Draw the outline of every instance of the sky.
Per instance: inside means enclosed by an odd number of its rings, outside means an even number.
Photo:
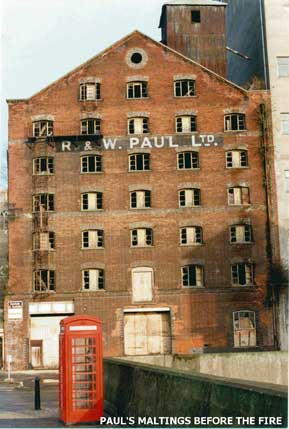
[[[1,92],[0,145],[0,188],[6,187],[6,153],[8,141],[8,112],[6,99],[13,98],[28,98],[43,88],[134,30],[137,29],[159,41],[162,36],[158,28],[161,8],[165,0],[0,0],[1,50],[0,88]]]

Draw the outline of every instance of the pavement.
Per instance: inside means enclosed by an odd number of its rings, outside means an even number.
[[[99,427],[96,423],[68,426],[65,425],[58,420],[58,371],[54,370],[40,371],[31,370],[31,371],[16,372],[10,373],[14,383],[6,382],[8,372],[0,371],[0,428],[52,428],[56,427],[60,428],[67,427]],[[41,382],[41,410],[34,410],[34,380],[36,376],[40,378]]]

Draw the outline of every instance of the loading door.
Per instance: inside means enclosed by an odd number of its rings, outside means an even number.
[[[170,316],[170,312],[146,312],[142,313],[128,313],[124,315],[124,346],[126,355],[139,355],[162,354],[166,354],[171,352],[171,339]]]
[[[59,324],[64,317],[65,316],[43,316],[39,317],[30,317],[31,324],[30,335],[30,362],[33,367],[58,368],[58,359],[59,355],[58,348]]]

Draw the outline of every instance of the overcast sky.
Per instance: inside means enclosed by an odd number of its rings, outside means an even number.
[[[1,128],[1,179],[0,186],[4,187],[3,173],[8,139],[7,134],[7,123],[8,119],[7,106],[5,100],[9,98],[27,98],[96,54],[135,29],[139,30],[159,41],[161,37],[158,27],[162,4],[165,0],[0,0],[1,8]]]

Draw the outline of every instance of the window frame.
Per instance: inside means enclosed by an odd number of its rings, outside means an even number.
[[[33,159],[33,175],[37,176],[54,175],[55,173],[55,157],[53,156],[46,156],[48,157],[42,156],[44,157],[38,157]],[[41,164],[43,160],[45,160],[46,166],[45,170],[40,169],[42,168]],[[38,163],[38,168],[37,166]]]
[[[33,213],[38,213],[42,210],[40,210],[40,204],[42,207],[44,212],[54,212],[55,210],[55,194],[53,193],[36,193],[38,194],[33,194],[32,199],[32,209]],[[45,196],[46,198],[45,205],[44,207],[40,200],[42,196]],[[35,210],[37,198],[38,200],[39,209]],[[50,209],[51,205],[54,208]],[[51,198],[51,202],[50,200]]]
[[[224,115],[224,132],[238,132],[247,131],[246,124],[246,114],[242,113],[235,112],[233,113],[234,112],[227,114]],[[236,115],[237,128],[235,129],[232,128],[233,117],[235,117]],[[227,130],[227,124],[228,124],[227,120],[229,119],[229,127]],[[240,129],[240,124],[243,123],[243,128],[241,127]]]
[[[175,130],[176,134],[190,134],[196,132],[197,132],[197,115],[177,115],[175,118]],[[184,127],[183,120],[189,118],[190,122],[190,131],[184,130]],[[178,130],[180,129],[179,120],[181,120],[181,127],[182,131]]]
[[[83,82],[85,83],[80,83],[79,88],[79,101],[94,101],[101,100],[101,83],[99,82]],[[87,95],[87,87],[89,86],[94,86],[95,88],[95,97],[93,98],[88,98]]]
[[[238,263],[231,264],[231,283],[233,287],[253,287],[255,283],[255,266],[253,263],[249,262],[236,262]],[[250,281],[245,283],[241,283],[240,280],[240,276],[242,275],[240,272],[240,266],[244,266],[244,277],[246,281],[248,275],[250,277]],[[238,277],[238,282],[234,282],[234,277]],[[246,271],[246,267],[248,267],[250,271],[249,272],[248,274]],[[237,272],[235,273],[233,272],[236,266]]]
[[[150,167],[151,159],[150,153],[142,152],[141,153],[137,153],[129,154],[128,159],[128,171],[131,172],[140,172],[151,171]],[[141,163],[143,168],[138,170],[137,166]],[[135,168],[133,169],[132,167],[134,164]],[[141,161],[138,161],[140,157]]]
[[[233,150],[228,150],[225,152],[226,164],[226,168],[229,169],[242,169],[247,168],[249,167],[248,156],[248,150],[244,149],[231,149]],[[234,153],[238,153],[239,155],[238,165],[234,165]],[[242,155],[245,154],[245,162],[244,159],[242,161]],[[227,159],[230,157],[228,156],[231,156],[231,160]],[[232,165],[227,165],[230,163],[232,163]],[[241,165],[244,164],[244,161],[246,165]]]
[[[83,230],[82,233],[82,250],[91,250],[104,249],[104,230],[100,229],[90,229],[86,230]],[[90,240],[89,235],[90,232],[95,232],[97,236],[97,243],[101,242],[101,245],[98,245],[95,247],[90,246],[89,243]],[[88,234],[88,246],[85,246],[84,243],[85,241],[84,234]]]
[[[200,207],[201,205],[201,189],[199,188],[183,188],[178,190],[178,202],[179,208],[191,208]],[[186,198],[186,191],[192,191],[193,193],[192,199],[193,205],[187,205]],[[185,192],[184,196],[185,200],[185,205],[182,205],[181,202],[182,198],[183,198],[181,194],[183,192]],[[195,202],[198,198],[199,204],[195,204]]]
[[[100,134],[101,130],[101,119],[99,118],[86,118],[80,120],[80,135],[95,136]],[[91,127],[90,123],[94,124],[93,125],[93,133],[89,133],[90,127]],[[87,132],[84,131],[86,130]]]
[[[231,207],[237,206],[238,207],[251,205],[250,193],[250,189],[249,186],[233,186],[228,188],[227,189],[227,198],[228,206]],[[235,191],[233,192],[234,202],[232,205],[230,202],[230,196],[231,190],[235,190],[236,189],[240,189],[241,191],[240,195],[241,197],[241,204],[236,204],[235,201],[236,198]],[[248,202],[246,203],[244,202],[245,196],[243,190],[246,189],[247,197]]]
[[[92,212],[99,211],[103,210],[103,192],[93,191],[85,192],[81,193],[81,211],[88,212]],[[96,200],[95,201],[95,208],[89,208],[89,194],[91,194],[95,195]],[[85,195],[87,195],[87,204],[88,208],[86,209],[82,206],[84,206],[84,202],[83,200]],[[98,207],[99,204],[102,207]]]
[[[140,81],[137,81],[127,82],[126,87],[126,97],[128,100],[133,99],[144,99],[148,98],[148,82],[139,80]],[[135,88],[138,87],[140,87],[140,96],[138,97],[136,97],[136,92]],[[130,93],[132,90],[133,96],[130,96]]]
[[[253,236],[252,225],[250,224],[244,224],[238,223],[240,224],[235,224],[230,226],[229,231],[229,235],[230,239],[229,242],[234,245],[237,244],[252,244],[253,242]],[[243,227],[244,229],[243,235],[245,239],[243,241],[239,241],[237,240],[238,236],[237,231],[237,227]],[[246,240],[246,234],[249,235],[250,240]],[[235,240],[234,240],[231,238],[235,236]],[[235,231],[232,231],[233,228],[235,228]],[[247,232],[246,230],[247,228]]]
[[[190,226],[184,226],[179,229],[180,237],[180,243],[179,241],[180,246],[199,246],[204,244],[203,241],[203,228],[200,226],[192,225],[188,225]],[[188,242],[188,238],[187,229],[189,228],[193,228],[194,230],[194,242]],[[184,238],[184,230],[185,232],[186,238],[186,242],[183,242]]]
[[[94,292],[105,291],[105,274],[104,269],[100,268],[86,268],[81,270],[82,272],[82,287],[81,291],[84,292]],[[92,289],[89,287],[87,288],[85,287],[87,275],[84,273],[88,272],[89,273],[88,277],[88,281],[90,284],[90,272],[92,271],[96,271],[98,272],[97,276],[98,286],[97,284],[97,289]],[[101,282],[101,286],[100,288],[100,284]]]
[[[177,155],[177,169],[181,171],[186,170],[199,170],[200,168],[200,161],[199,152],[195,151],[182,151],[184,152],[179,152]],[[191,155],[189,163],[192,165],[190,167],[186,167],[186,161],[187,163],[186,157],[187,155]],[[184,164],[183,165],[183,167],[180,167],[180,163]],[[183,157],[183,160],[181,161],[180,157]],[[196,157],[196,159],[195,160],[192,158]],[[196,164],[196,166],[193,165]]]
[[[33,293],[47,293],[56,292],[56,279],[55,270],[44,269],[40,269],[38,270],[34,270],[33,273]],[[40,286],[40,281],[44,281],[41,277],[44,272],[48,273],[47,274],[47,283],[46,288],[42,290]],[[37,281],[36,277],[37,273],[40,273],[40,279],[38,280],[39,284],[39,289],[36,289],[36,283]]]
[[[53,136],[54,134],[54,121],[52,120],[38,120],[32,122],[33,130],[33,137],[39,138],[43,138]]]
[[[257,318],[256,311],[244,309],[240,310],[233,311],[232,317],[233,333],[233,339],[234,337],[233,345],[235,349],[242,348],[242,349],[247,348],[256,348],[257,346]],[[239,336],[239,344],[237,345],[235,339],[236,341],[236,334],[239,332],[243,332],[253,331],[254,333],[254,340],[255,340],[253,345],[248,344],[242,345],[240,343],[240,337],[242,336]],[[243,328],[240,325],[241,317],[241,313],[245,313],[244,314],[243,318],[248,318],[253,325],[253,327]],[[250,333],[248,337],[249,343],[250,341]],[[236,315],[238,316],[236,319]],[[236,327],[236,323],[237,321],[237,325]]]
[[[102,155],[98,154],[91,154],[89,155],[85,155],[81,156],[80,162],[81,166],[81,173],[84,174],[92,174],[101,173],[103,172],[102,167]],[[94,167],[95,167],[94,171],[89,171],[90,165],[89,157],[90,158],[94,158]],[[84,161],[86,161],[87,167],[86,167],[88,171],[84,171]]]
[[[135,191],[130,191],[130,209],[135,210],[144,210],[153,208],[151,203],[152,199],[151,198],[152,194],[151,190],[133,190]],[[138,199],[137,198],[137,193],[139,192],[143,192],[144,194],[143,199],[145,203],[144,207],[137,207],[137,203]],[[133,207],[132,200],[134,192],[136,195],[136,207]],[[150,205],[148,206],[146,205],[148,201],[149,200]]]
[[[127,131],[128,135],[139,135],[148,134],[150,133],[149,128],[149,121],[148,117],[144,117],[146,116],[142,117],[137,117],[129,118],[127,122]],[[135,132],[136,130],[136,126],[135,121],[136,121],[138,120],[142,121],[141,127],[142,129],[143,130],[139,133]]]
[[[203,288],[204,286],[204,266],[199,264],[189,264],[181,267],[182,283],[182,288],[186,289],[199,288]],[[190,274],[190,269],[194,266],[195,272],[193,275],[196,279],[196,285],[190,284],[190,278],[192,274]],[[197,269],[200,269],[201,283],[199,286],[197,283],[198,283],[197,276],[198,278]],[[185,277],[186,275],[188,279],[188,285],[184,285]],[[185,275],[184,270],[189,270]]]
[[[130,230],[130,247],[133,248],[142,248],[153,247],[154,243],[153,238],[153,229],[148,227],[137,227],[139,228],[134,228]],[[139,232],[141,231],[145,231],[144,238],[144,242],[143,244],[139,244]],[[137,244],[133,244],[135,239]],[[133,236],[136,235],[136,238]],[[150,242],[149,244],[147,243]]]
[[[46,251],[55,251],[55,232],[53,231],[50,231],[46,232],[34,232],[33,234],[32,241],[32,245],[33,251],[41,251],[39,252]],[[41,238],[40,234],[46,234],[48,235],[47,239],[48,247],[46,248],[41,248]]]
[[[178,79],[174,81],[174,96],[177,98],[189,98],[196,97],[196,81],[193,79]],[[187,94],[185,95],[183,95],[183,84],[186,83],[187,83]],[[189,94],[192,90],[193,92],[193,94]],[[179,91],[180,95],[176,95]],[[190,90],[190,83],[192,87]]]

